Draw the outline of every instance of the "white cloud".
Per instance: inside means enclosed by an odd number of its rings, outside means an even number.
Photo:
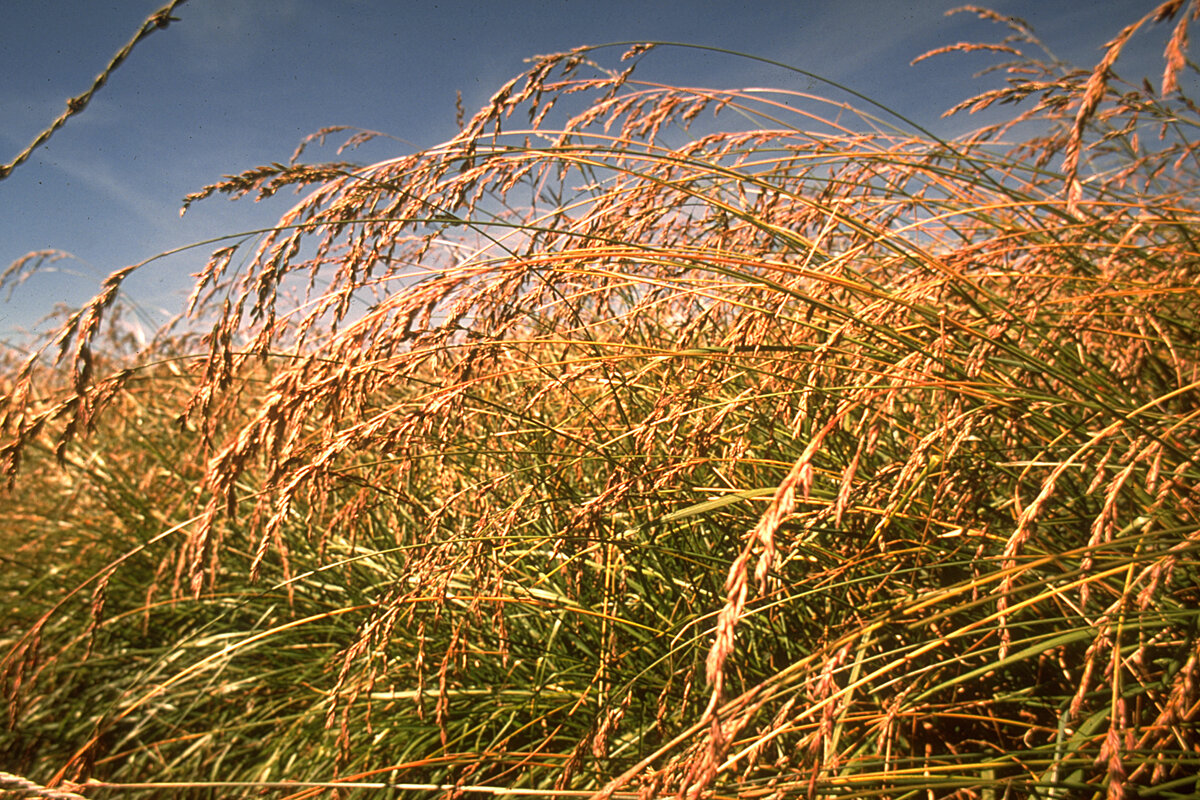
[[[212,71],[214,67],[223,70],[237,69],[254,60],[263,50],[282,45],[288,39],[282,32],[304,16],[308,0],[273,0],[269,3],[248,3],[243,0],[207,0],[203,3],[180,6],[176,14],[181,20],[177,27],[180,41],[190,67],[206,72]],[[171,27],[170,33],[176,36],[176,27]]]
[[[43,155],[45,164],[66,174],[70,179],[118,204],[136,216],[145,233],[151,228],[155,234],[170,233],[173,207],[165,204],[163,198],[153,196],[147,190],[137,188],[102,159],[80,159],[55,153]]]

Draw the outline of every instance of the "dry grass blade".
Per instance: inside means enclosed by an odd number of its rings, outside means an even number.
[[[104,70],[97,76],[88,90],[81,94],[68,100],[66,109],[20,153],[9,163],[0,165],[0,180],[7,178],[13,170],[27,160],[37,148],[45,144],[68,119],[84,110],[93,96],[108,80],[111,75],[123,62],[139,42],[156,30],[167,28],[172,21],[178,21],[172,16],[173,10],[187,0],[173,0],[149,16],[132,39],[123,48],[117,52]]]
[[[6,772],[0,771],[0,789],[4,789],[6,794],[12,794],[18,796],[46,798],[50,800],[86,800],[81,795],[68,791],[47,788],[25,778]]]

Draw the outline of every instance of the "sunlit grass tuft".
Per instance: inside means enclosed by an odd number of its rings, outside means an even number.
[[[457,786],[479,791],[682,793],[687,796],[1183,797],[1196,790],[1200,341],[1190,100],[1109,90],[1116,77],[1059,70],[1052,86],[1019,76],[1012,92],[1040,93],[1028,142],[998,147],[994,128],[955,143],[797,91],[713,91],[663,86],[595,67],[588,49],[540,58],[442,147],[375,164],[273,165],[195,194],[268,194],[295,184],[306,193],[270,234],[218,250],[198,278],[190,319],[212,323],[204,338],[168,338],[134,364],[94,342],[127,270],[63,328],[56,371],[34,359],[6,373],[3,458],[11,470],[2,665],[10,725],[0,743],[7,764],[43,782],[186,783],[189,796],[247,796],[295,780],[295,797],[320,795],[333,783]],[[1166,124],[1164,140],[1136,136],[1145,122]]]

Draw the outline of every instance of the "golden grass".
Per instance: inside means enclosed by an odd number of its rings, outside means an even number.
[[[17,562],[57,564],[62,576],[16,578],[4,588],[28,608],[0,633],[10,729],[2,749],[24,772],[139,790],[185,784],[195,797],[305,783],[310,797],[342,782],[536,793],[661,796],[1186,796],[1196,773],[1200,364],[1191,100],[1117,85],[1113,64],[1141,26],[1176,18],[1165,82],[1177,91],[1190,4],[1167,3],[1120,34],[1090,73],[1029,60],[1033,32],[1012,19],[1015,81],[962,107],[1036,97],[1012,123],[1034,125],[1032,138],[1004,149],[1005,123],[950,143],[807,93],[670,88],[634,78],[652,46],[633,47],[621,72],[597,68],[594,48],[538,58],[442,147],[373,164],[273,164],[215,184],[186,199],[304,191],[274,231],[217,249],[200,274],[178,333],[137,359],[99,343],[129,267],[63,326],[53,369],[37,356],[6,371],[0,460],[13,485],[6,525],[32,534]],[[1165,127],[1152,147],[1137,135],[1148,121]],[[90,614],[68,613],[86,592]]]

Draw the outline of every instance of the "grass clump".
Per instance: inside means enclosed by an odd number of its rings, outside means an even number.
[[[194,194],[305,192],[272,232],[220,248],[197,277],[186,329],[133,360],[94,344],[128,268],[63,327],[55,370],[33,358],[8,370],[4,392],[7,538],[3,680],[9,717],[0,752],[26,776],[197,796],[359,794],[390,783],[401,791],[579,793],[705,796],[1186,797],[1197,789],[1199,343],[1192,102],[1178,90],[1192,67],[1169,57],[1166,87],[1120,87],[1112,65],[1137,29],[1126,29],[1091,73],[1032,59],[1033,33],[1012,19],[1013,82],[974,106],[1033,97],[1023,115],[952,143],[818,96],[783,90],[710,91],[639,82],[633,68],[653,48],[634,46],[618,72],[597,67],[593,48],[539,58],[442,147],[374,164],[272,164]],[[1141,21],[1187,20],[1170,2]]]

